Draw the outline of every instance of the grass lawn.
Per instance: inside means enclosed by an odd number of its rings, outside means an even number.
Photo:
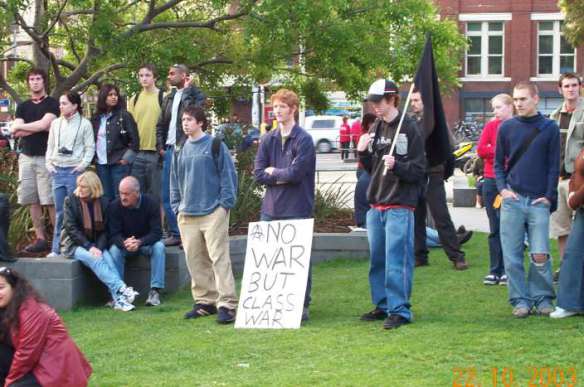
[[[192,305],[190,292],[186,291],[164,299],[164,304],[157,308],[140,307],[132,313],[115,312],[101,307],[81,308],[62,315],[73,337],[89,359],[94,369],[91,386],[295,385],[380,386],[554,386],[550,379],[557,378],[558,386],[581,385],[572,383],[573,377],[584,380],[584,318],[574,317],[558,321],[534,316],[521,320],[512,318],[505,286],[482,286],[482,278],[488,272],[488,254],[486,236],[478,233],[465,247],[471,268],[464,272],[454,272],[441,249],[434,249],[430,258],[431,266],[416,270],[412,301],[415,323],[393,331],[382,330],[381,322],[368,323],[359,321],[358,316],[371,308],[367,276],[368,264],[366,260],[352,261],[342,259],[314,266],[312,320],[300,330],[266,331],[236,330],[231,326],[218,326],[213,317],[187,321],[181,317]],[[497,384],[493,379],[493,371],[497,372]],[[512,373],[513,383],[508,382]]]

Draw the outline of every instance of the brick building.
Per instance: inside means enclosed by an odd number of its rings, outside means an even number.
[[[465,55],[460,75],[461,87],[455,92],[443,98],[448,122],[450,126],[459,120],[475,121],[481,124],[491,115],[490,98],[501,92],[511,93],[513,85],[520,81],[530,80],[538,84],[541,100],[539,107],[542,112],[549,113],[562,102],[557,90],[557,81],[561,73],[570,71],[580,73],[584,68],[584,50],[573,48],[564,38],[562,34],[564,16],[560,12],[555,0],[433,0],[439,9],[441,17],[459,21],[460,30],[469,38],[469,47]]]

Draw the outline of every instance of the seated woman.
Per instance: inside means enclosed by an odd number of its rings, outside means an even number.
[[[136,308],[132,304],[138,293],[124,283],[112,263],[112,259],[107,249],[107,201],[104,197],[102,185],[98,176],[92,171],[86,171],[77,178],[75,191],[66,198],[64,204],[64,223],[62,235],[61,252],[64,256],[71,257],[80,261],[94,272],[98,279],[106,285],[112,297],[114,310],[130,311]]]
[[[2,344],[0,348],[0,374],[6,378],[0,381],[4,386],[86,386],[93,369],[68,334],[63,322],[55,311],[41,300],[40,297],[27,280],[11,268],[1,267],[0,272],[0,333]]]

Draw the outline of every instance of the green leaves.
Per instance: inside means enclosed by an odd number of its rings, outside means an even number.
[[[573,46],[579,46],[584,40],[584,4],[582,1],[564,0],[559,0],[558,4],[560,8],[565,15],[565,31],[566,37]]]
[[[62,89],[59,83],[80,84],[90,78],[95,85],[105,78],[114,78],[129,94],[138,87],[134,77],[134,70],[143,62],[155,63],[163,75],[170,64],[180,62],[189,65],[198,75],[200,85],[211,95],[226,95],[223,86],[235,82],[240,86],[250,86],[255,83],[285,82],[307,91],[307,101],[318,96],[316,85],[321,89],[345,90],[352,98],[361,97],[371,80],[377,76],[391,77],[398,82],[409,79],[415,71],[426,32],[433,33],[438,71],[446,88],[456,86],[459,65],[466,43],[455,22],[437,19],[435,9],[430,0],[290,0],[217,0],[185,1],[157,0],[151,9],[146,1],[131,2],[119,0],[70,0],[62,10],[63,0],[49,0],[42,25],[48,26],[58,17],[57,21],[49,36],[49,45],[61,55],[57,66],[65,79],[54,85],[54,93]],[[4,9],[23,14],[24,10],[42,0],[5,0]],[[123,64],[125,68],[91,78],[113,64]],[[7,31],[10,12],[0,15],[0,31]],[[11,42],[3,33],[0,46],[5,49]],[[318,106],[325,106],[321,98],[308,103]]]

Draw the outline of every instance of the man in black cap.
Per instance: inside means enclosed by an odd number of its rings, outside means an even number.
[[[371,259],[369,275],[372,301],[375,306],[373,310],[361,316],[361,320],[367,321],[384,320],[384,329],[394,329],[411,322],[413,317],[410,308],[410,302],[414,265],[414,211],[421,191],[425,169],[424,143],[414,120],[405,116],[399,132],[397,133],[401,115],[399,109],[399,92],[397,86],[391,81],[381,79],[374,82],[369,89],[368,99],[372,104],[378,117],[371,127],[369,132],[361,136],[357,148],[361,162],[371,176],[367,197],[371,207],[367,214],[367,228]],[[394,151],[390,152],[391,145],[395,146]]]

